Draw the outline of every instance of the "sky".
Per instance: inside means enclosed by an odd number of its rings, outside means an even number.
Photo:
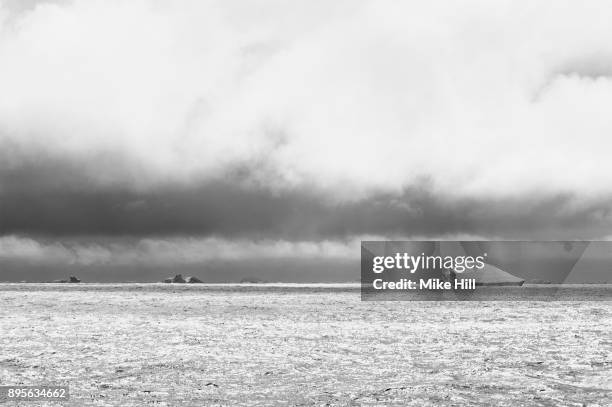
[[[34,1],[0,0],[0,274],[0,280],[63,278],[68,270],[91,280],[151,280],[183,270],[216,280],[240,278],[241,270],[279,280],[344,280],[358,277],[359,242],[363,239],[610,239],[612,235],[612,114],[612,3],[605,1],[462,1],[226,1],[82,0]],[[299,262],[300,275],[286,270]]]

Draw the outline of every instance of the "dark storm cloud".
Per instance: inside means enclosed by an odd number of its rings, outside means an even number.
[[[289,240],[341,239],[361,235],[400,236],[438,236],[446,234],[465,234],[510,238],[592,238],[608,235],[610,231],[612,198],[580,203],[570,195],[515,196],[505,199],[451,198],[441,193],[435,193],[428,183],[406,189],[400,194],[380,193],[352,201],[337,201],[328,199],[321,193],[306,188],[276,191],[246,183],[239,176],[185,185],[164,184],[144,190],[122,186],[92,186],[88,177],[69,165],[41,161],[38,165],[18,168],[4,168],[0,173],[0,234],[63,236],[218,236],[226,238],[271,238]]]

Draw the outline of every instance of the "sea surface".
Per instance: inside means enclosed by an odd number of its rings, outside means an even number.
[[[339,405],[455,406],[470,405],[612,406],[612,301],[606,299],[609,286],[587,287],[604,296],[598,300],[524,301],[360,301],[360,285],[335,284],[195,285],[139,284],[0,284],[0,383],[20,385],[56,384],[69,385],[71,398],[64,406],[130,406]],[[29,402],[20,405],[43,405]]]

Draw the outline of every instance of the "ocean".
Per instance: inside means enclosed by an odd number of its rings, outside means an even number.
[[[0,284],[0,382],[4,385],[64,384],[70,387],[70,399],[65,405],[154,406],[261,405],[436,405],[612,405],[612,301],[600,297],[600,301],[383,301],[361,301],[359,284],[172,285],[166,284]],[[609,293],[609,286],[589,286],[597,292]]]

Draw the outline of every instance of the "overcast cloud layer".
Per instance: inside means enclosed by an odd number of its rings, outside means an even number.
[[[489,237],[559,239],[605,237],[612,229],[612,162],[609,158],[612,129],[612,4],[607,1],[532,1],[405,2],[385,1],[184,1],[64,1],[50,2],[0,1],[0,232],[6,239],[66,239],[81,236],[131,236],[137,239],[223,239],[231,245],[235,241],[286,242],[352,241],[359,236],[438,236],[462,234]]]

